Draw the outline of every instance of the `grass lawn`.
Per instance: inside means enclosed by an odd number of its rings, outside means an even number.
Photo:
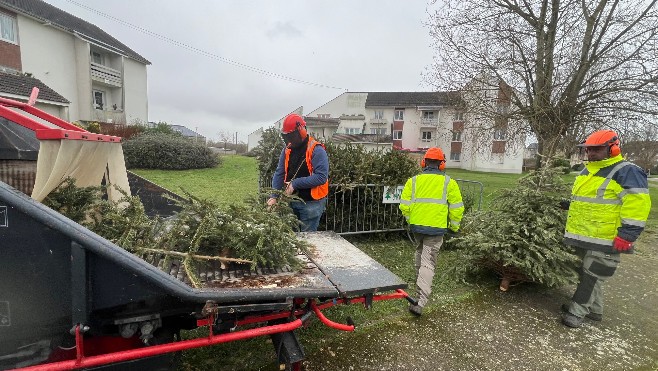
[[[221,156],[221,164],[215,168],[209,169],[187,170],[162,170],[130,169],[135,173],[175,193],[182,194],[184,190],[197,197],[214,201],[220,204],[229,204],[243,201],[247,196],[256,194],[258,190],[258,174],[256,158],[236,155]]]

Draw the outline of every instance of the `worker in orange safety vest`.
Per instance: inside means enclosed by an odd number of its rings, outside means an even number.
[[[286,195],[296,195],[304,201],[295,200],[291,202],[290,206],[300,222],[302,231],[316,231],[321,217],[326,207],[326,198],[328,194],[328,181],[329,167],[328,156],[324,146],[309,135],[306,129],[306,122],[299,114],[290,114],[284,119],[281,134],[286,146],[282,151],[272,182],[272,188],[279,190],[283,190]],[[268,207],[277,204],[277,195],[273,193],[267,202]]]

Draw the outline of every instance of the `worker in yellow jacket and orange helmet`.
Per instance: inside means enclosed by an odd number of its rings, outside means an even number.
[[[603,310],[602,284],[613,275],[620,261],[620,253],[633,253],[635,242],[645,227],[651,206],[648,188],[647,174],[639,167],[625,160],[621,154],[620,141],[616,133],[610,129],[593,132],[580,146],[585,148],[588,162],[573,184],[571,201],[565,206],[569,211],[564,237],[566,244],[576,247],[582,258],[582,264],[579,283],[570,303],[563,305],[563,324],[569,327],[581,327],[584,317],[601,322]]]
[[[442,150],[436,146],[427,150],[421,163],[422,173],[411,178],[407,181],[402,192],[399,208],[407,220],[416,240],[415,266],[417,275],[416,286],[419,298],[418,304],[409,306],[410,313],[421,316],[423,308],[427,303],[431,292],[431,288],[438,252],[443,242],[443,235],[448,231],[457,232],[464,212],[464,207],[460,190],[456,181],[445,174],[445,156]]]

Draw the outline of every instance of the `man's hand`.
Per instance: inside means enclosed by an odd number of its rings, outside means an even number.
[[[267,200],[267,204],[268,210],[271,210],[277,203],[277,199],[273,197],[272,197]]]
[[[627,251],[632,247],[633,243],[624,239],[623,239],[618,236],[617,235],[613,241],[613,248],[618,251],[623,252],[623,251]]]
[[[569,210],[570,206],[570,200],[564,199],[559,202],[560,209],[561,208],[563,210]]]
[[[288,182],[286,188],[284,192],[287,195],[292,195],[292,194],[295,190],[292,184],[292,182]]]

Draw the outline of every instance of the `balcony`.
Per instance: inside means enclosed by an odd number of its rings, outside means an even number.
[[[92,80],[106,86],[115,87],[122,87],[122,76],[121,72],[108,67],[97,63],[91,62],[90,64],[91,76]]]
[[[112,110],[94,109],[94,121],[105,123],[120,124],[127,124],[125,112],[122,109]]]
[[[438,118],[421,118],[421,124],[422,126],[433,127],[437,127],[438,125]]]
[[[384,118],[374,118],[370,120],[370,124],[388,124],[388,120]]]

